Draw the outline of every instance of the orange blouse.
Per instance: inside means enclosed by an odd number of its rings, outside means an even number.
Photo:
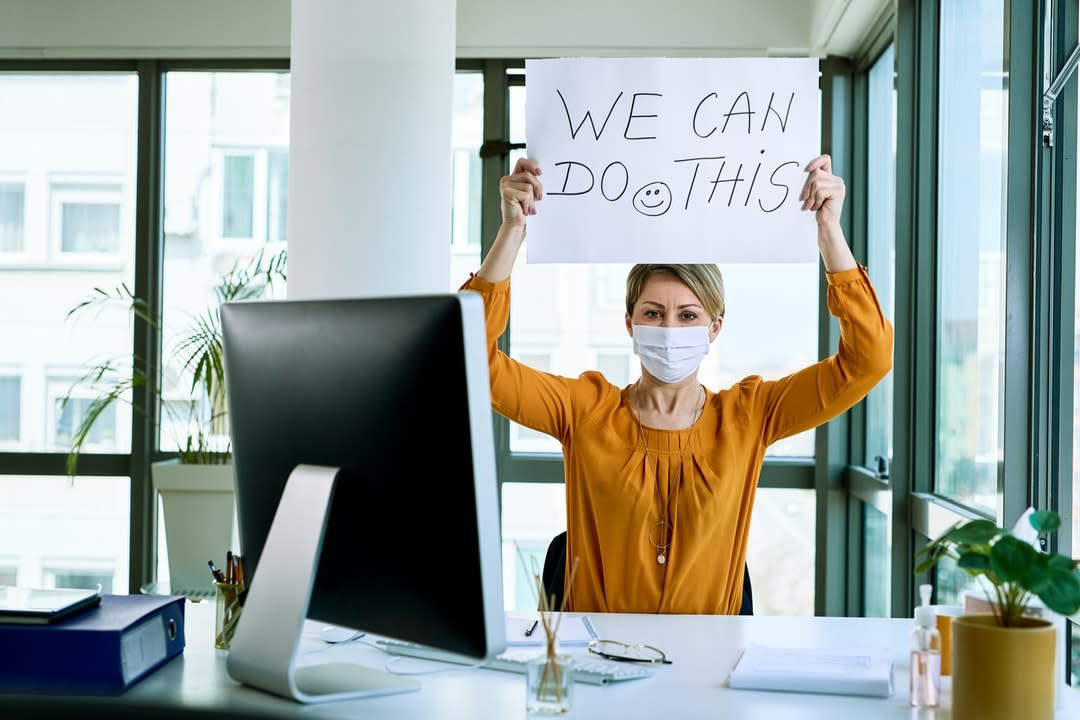
[[[740,608],[746,547],[756,487],[767,447],[774,442],[822,424],[853,406],[891,369],[893,329],[882,311],[864,266],[827,275],[829,311],[840,320],[841,335],[837,352],[828,358],[776,381],[750,376],[721,392],[706,391],[705,407],[693,428],[668,430],[640,427],[628,399],[627,388],[617,388],[593,370],[573,379],[538,371],[511,359],[497,348],[496,340],[506,330],[510,304],[509,280],[495,283],[472,276],[461,288],[478,292],[484,297],[493,409],[513,421],[557,438],[563,447],[567,514],[567,558],[578,558],[578,570],[566,601],[567,610],[590,612],[736,614]],[[666,564],[657,564],[656,538],[648,535],[662,513],[657,494],[670,507],[672,530]]]

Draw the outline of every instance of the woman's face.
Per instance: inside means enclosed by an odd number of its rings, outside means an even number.
[[[714,341],[722,326],[722,318],[712,321],[698,297],[677,277],[669,273],[659,272],[648,276],[643,285],[641,293],[633,308],[633,315],[626,316],[626,325],[629,335],[633,337],[632,325],[646,325],[666,327],[684,327],[710,325],[709,342]]]

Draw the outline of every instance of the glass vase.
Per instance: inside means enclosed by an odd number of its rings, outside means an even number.
[[[565,714],[570,711],[572,701],[573,679],[572,661],[568,656],[545,654],[528,661],[526,677],[527,698],[526,709],[528,714],[554,715]]]

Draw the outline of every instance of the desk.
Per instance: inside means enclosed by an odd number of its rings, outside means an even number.
[[[738,718],[742,720],[859,720],[885,718],[912,720],[948,720],[948,710],[914,712],[908,706],[907,673],[911,620],[897,619],[590,614],[601,636],[651,644],[666,651],[675,664],[658,668],[655,677],[608,686],[576,685],[570,718],[626,718],[646,720],[679,720],[699,718]],[[141,701],[197,708],[209,708],[274,717],[430,719],[525,718],[524,676],[500,671],[463,668],[419,678],[423,684],[420,692],[317,705],[304,706],[239,685],[226,675],[226,652],[213,649],[213,603],[187,603],[186,648],[183,654],[128,691],[122,699],[135,705]],[[886,699],[731,690],[722,685],[744,646],[751,642],[792,647],[892,648],[896,655],[896,684],[894,696]],[[389,656],[361,642],[329,647],[315,637],[322,624],[308,622],[301,645],[302,661],[351,660],[381,668]],[[1080,691],[1067,690],[1058,718],[1080,718]],[[447,667],[409,658],[394,665],[400,669]]]

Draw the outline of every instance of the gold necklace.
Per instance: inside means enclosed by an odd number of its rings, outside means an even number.
[[[669,549],[674,536],[670,512],[673,507],[677,507],[677,496],[683,477],[685,455],[691,444],[697,421],[703,413],[704,405],[704,388],[699,383],[699,401],[702,405],[696,409],[694,419],[690,427],[691,432],[685,447],[680,451],[679,475],[674,489],[672,491],[669,474],[668,485],[668,503],[664,503],[660,491],[659,468],[659,457],[656,461],[654,475],[656,493],[660,519],[650,527],[648,535],[649,543],[653,545],[657,553],[656,561],[660,566],[666,563]],[[646,457],[646,467],[651,459],[642,424],[636,412],[635,416]],[[659,533],[659,542],[654,536]],[[635,384],[635,396],[638,390]],[[670,541],[668,535],[670,531],[671,537]]]

